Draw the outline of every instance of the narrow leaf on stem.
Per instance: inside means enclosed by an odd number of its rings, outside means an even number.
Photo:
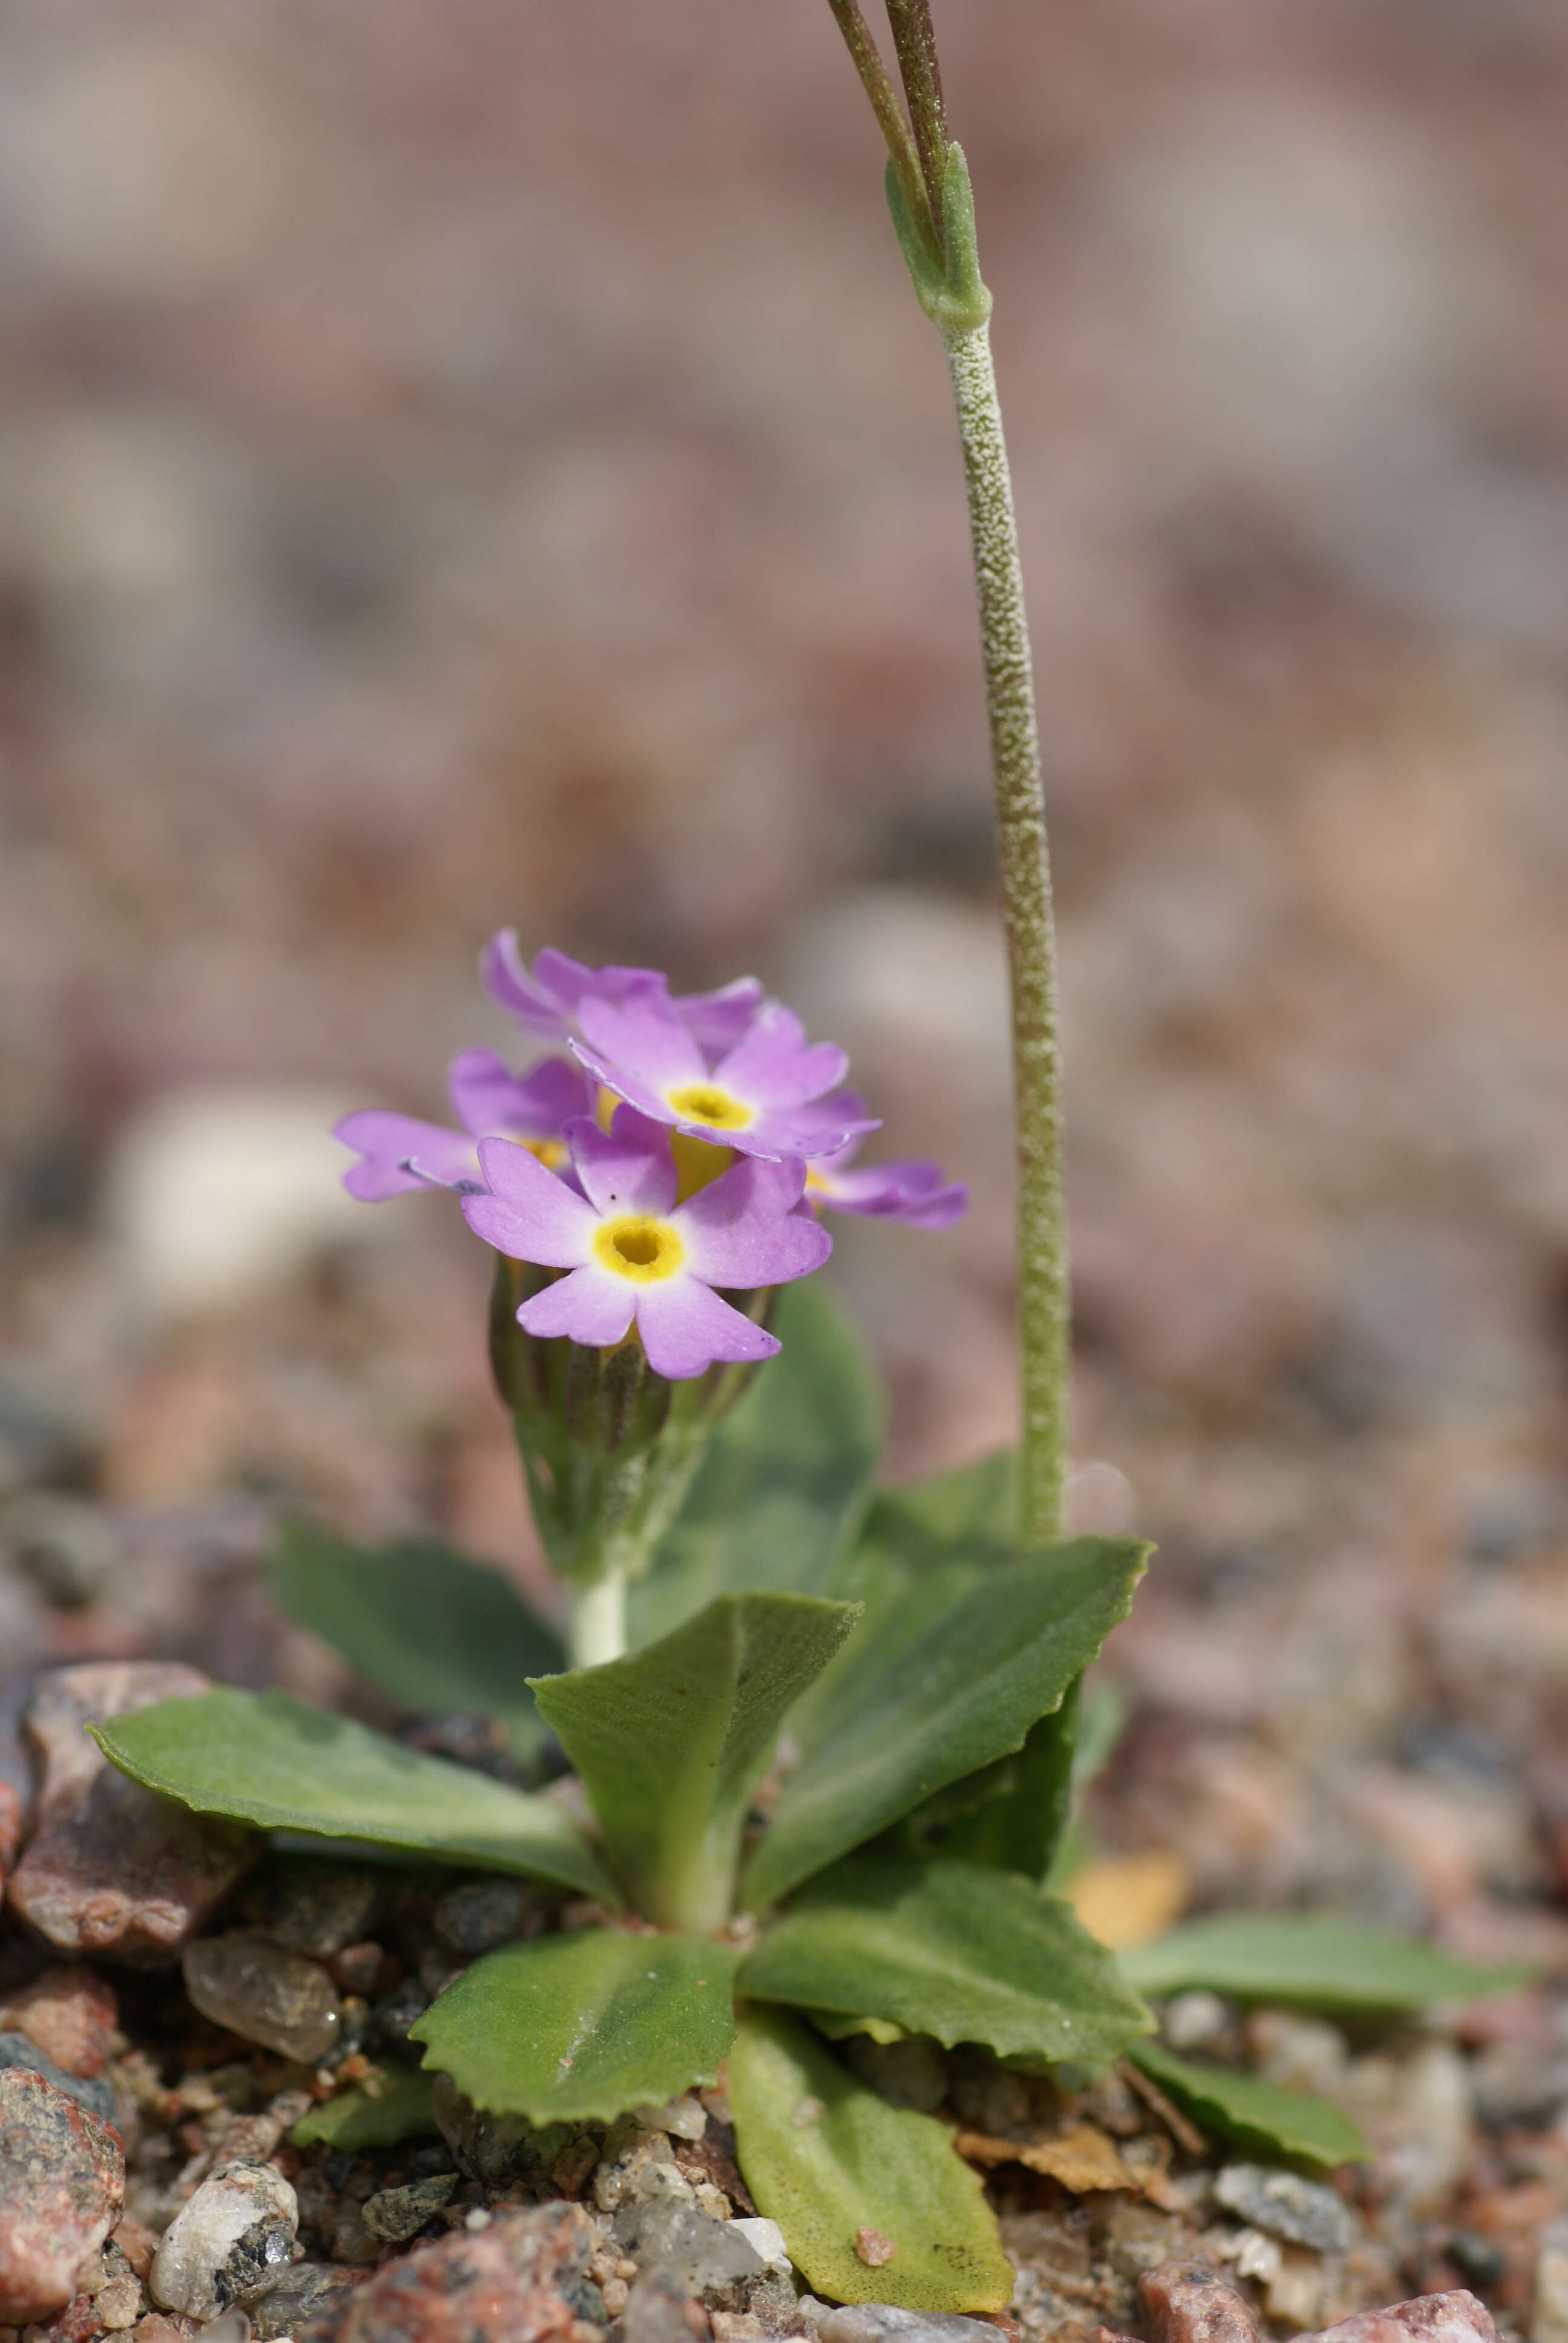
[[[660,1926],[714,1931],[729,1917],[740,1836],[749,1803],[769,1765],[785,1713],[835,1654],[859,1614],[857,1606],[786,1593],[724,1596],[658,1644],[607,1665],[534,1681],[539,1706],[585,1783],[603,1830],[608,1857],[638,1910]]]

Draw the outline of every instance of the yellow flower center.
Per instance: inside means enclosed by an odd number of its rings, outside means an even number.
[[[719,1130],[744,1130],[754,1121],[753,1110],[715,1084],[700,1082],[667,1093],[667,1103],[679,1117]]]
[[[546,1169],[553,1172],[561,1170],[568,1161],[569,1151],[565,1142],[557,1137],[525,1142],[527,1149],[538,1159]]]
[[[601,1223],[595,1232],[594,1249],[600,1264],[618,1275],[638,1283],[660,1282],[673,1275],[684,1264],[684,1249],[676,1232],[665,1222],[644,1216],[627,1216]]]

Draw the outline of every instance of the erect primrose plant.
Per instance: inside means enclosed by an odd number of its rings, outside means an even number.
[[[926,1160],[863,1164],[856,1152],[875,1126],[836,1046],[816,1041],[752,979],[681,997],[657,970],[523,955],[509,930],[485,951],[484,981],[540,1056],[523,1071],[475,1050],[449,1070],[456,1128],[378,1111],[346,1119],[349,1191],[367,1201],[444,1189],[496,1258],[489,1345],[548,1557],[566,1585],[566,1640],[496,1573],[430,1544],[363,1552],[302,1523],[286,1528],[273,1572],[277,1600],[407,1708],[487,1714],[508,1737],[513,1781],[457,1765],[282,1694],[220,1689],[116,1718],[95,1729],[112,1762],[153,1790],[291,1842],[515,1874],[558,1892],[556,1926],[474,1961],[417,2022],[423,2068],[397,2067],[305,2117],[295,2137],[358,2147],[431,2127],[433,2087],[559,2137],[724,2083],[746,2185],[819,2296],[950,2311],[1000,2311],[1014,2281],[980,2179],[944,2119],[883,2097],[848,2037],[959,2047],[1077,2087],[1124,2058],[1208,2133],[1327,2167],[1368,2152],[1340,2109],[1221,2065],[1195,2066],[1151,2042],[1150,1996],[1201,1985],[1246,1999],[1392,2010],[1473,1995],[1514,1976],[1331,1921],[1203,1920],[1121,1958],[1089,1936],[1060,1890],[1071,1861],[1068,1826],[1095,1737],[1076,1733],[1082,1674],[1127,1610],[1147,1554],[1135,1540],[1060,1537],[1066,1423],[1067,1310],[1050,904],[1028,639],[968,173],[947,133],[927,0],[888,0],[907,116],[854,0],[830,0],[889,146],[889,203],[918,297],[947,345],[966,464],[990,724],[1012,997],[1020,1183],[1020,1450],[906,1489],[874,1491],[881,1400],[859,1346],[812,1276],[831,1251],[825,1210],[940,1231],[963,1212],[965,1192]]]

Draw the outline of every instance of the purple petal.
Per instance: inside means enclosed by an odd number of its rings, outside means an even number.
[[[798,1158],[779,1163],[746,1158],[692,1197],[671,1218],[681,1237],[692,1273],[711,1285],[748,1289],[792,1281],[820,1267],[831,1252],[831,1242],[817,1222],[794,1213],[804,1186],[805,1167]]]
[[[880,1127],[878,1119],[849,1119],[846,1106],[835,1099],[787,1109],[764,1111],[748,1130],[723,1134],[729,1144],[747,1154],[779,1157],[793,1155],[812,1159],[839,1152],[848,1142]]]
[[[573,1161],[586,1196],[600,1215],[623,1214],[666,1215],[675,1204],[678,1179],[670,1149],[668,1129],[622,1103],[615,1111],[609,1135],[589,1118],[575,1121],[568,1130]]]
[[[575,1041],[571,1045],[575,1056],[594,1080],[648,1119],[667,1124],[673,1124],[676,1118],[660,1094],[643,1081],[630,1078],[615,1068],[608,1061]]]
[[[585,1039],[594,1052],[624,1077],[658,1092],[708,1081],[708,1067],[699,1049],[665,995],[646,989],[634,993],[620,1007],[602,1000],[585,999],[579,1005],[579,1021]]]
[[[679,1274],[667,1281],[637,1288],[635,1303],[638,1327],[652,1368],[670,1380],[687,1379],[703,1373],[714,1361],[753,1361],[773,1357],[780,1347],[777,1340],[723,1301],[694,1275]]]
[[[938,1230],[953,1224],[967,1210],[969,1192],[966,1183],[947,1182],[940,1164],[928,1159],[900,1159],[879,1165],[855,1170],[840,1169],[833,1162],[814,1164],[807,1185],[809,1197],[819,1205],[924,1229]]]
[[[575,1268],[568,1276],[550,1283],[523,1304],[516,1315],[527,1332],[541,1338],[566,1337],[588,1347],[605,1347],[621,1342],[630,1327],[637,1292],[629,1282],[612,1275],[594,1263]]]
[[[575,1268],[589,1258],[598,1216],[581,1196],[549,1172],[526,1148],[492,1137],[479,1143],[480,1166],[491,1193],[464,1199],[463,1211],[470,1227],[483,1239],[510,1257],[548,1266]]]
[[[714,1069],[714,1082],[757,1106],[792,1107],[820,1096],[842,1081],[848,1064],[847,1053],[833,1044],[807,1045],[799,1019],[780,1004],[771,1001],[760,1011],[748,1033]]]
[[[721,988],[704,993],[676,997],[672,1003],[702,1049],[717,1056],[732,1048],[748,1031],[763,1000],[764,989],[759,978],[742,977]]]
[[[543,1060],[517,1083],[521,1112],[518,1127],[521,1135],[546,1138],[559,1136],[568,1121],[578,1116],[593,1114],[595,1091],[578,1066],[568,1058],[554,1056]]]
[[[530,1030],[557,1039],[564,1036],[568,1029],[561,1001],[529,973],[522,959],[516,930],[508,929],[498,932],[485,947],[480,959],[481,980],[493,998]]]
[[[447,1088],[460,1122],[476,1139],[501,1133],[515,1126],[520,1082],[503,1061],[494,1052],[477,1048],[461,1052],[449,1062]]]
[[[597,969],[548,946],[536,956],[534,970],[536,980],[570,1010],[578,1010],[586,999],[604,1000],[617,1006],[642,991],[662,996],[667,991],[668,980],[660,971],[614,964]]]
[[[352,1113],[334,1126],[334,1136],[365,1158],[344,1173],[346,1191],[361,1201],[380,1201],[435,1184],[447,1186],[477,1179],[477,1160],[472,1138],[437,1124],[389,1111],[370,1110]],[[420,1170],[411,1168],[417,1157]]]

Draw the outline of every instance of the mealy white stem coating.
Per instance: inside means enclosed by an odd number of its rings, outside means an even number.
[[[1014,504],[988,326],[943,328],[957,409],[967,485],[990,742],[1010,980],[1018,1173],[1019,1284],[1023,1421],[1022,1462],[1024,1534],[1036,1544],[1060,1535],[1067,1451],[1070,1359],[1070,1292],[1066,1243],[1054,925],[1036,704]]]

